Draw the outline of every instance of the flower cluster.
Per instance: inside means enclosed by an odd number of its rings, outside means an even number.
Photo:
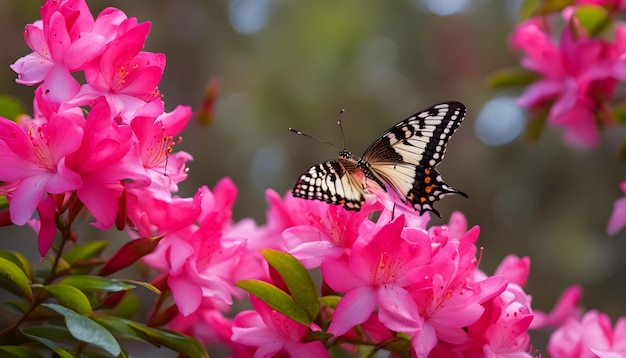
[[[525,93],[516,101],[520,106],[527,107],[538,117],[547,116],[547,123],[564,128],[565,141],[574,146],[585,148],[596,147],[600,137],[599,129],[603,126],[613,124],[615,119],[608,102],[612,99],[617,81],[626,81],[626,23],[614,20],[616,15],[626,10],[624,1],[606,0],[591,1],[577,0],[558,12],[547,13],[539,11],[518,25],[510,39],[513,48],[523,51],[521,65],[526,69],[537,74],[538,78],[526,88]],[[555,4],[546,4],[545,8],[560,8]],[[555,21],[555,16],[559,16],[563,21]]]
[[[52,244],[55,234],[55,218],[70,207],[72,212],[84,205],[95,218],[94,226],[106,230],[114,224],[121,230],[126,224],[126,213],[139,212],[142,199],[170,202],[179,182],[186,178],[185,162],[192,158],[185,152],[171,153],[173,137],[184,128],[191,114],[190,107],[181,106],[166,114],[157,86],[162,76],[165,64],[165,55],[141,51],[151,25],[147,22],[140,23],[114,8],[105,9],[94,19],[83,0],[47,1],[41,9],[42,20],[26,26],[23,37],[33,52],[17,60],[11,67],[18,74],[17,83],[36,86],[33,117],[23,116],[16,122],[0,118],[0,151],[2,191],[10,201],[10,220],[17,225],[29,223],[38,230],[40,255],[44,256]],[[87,83],[81,85],[73,75],[81,71]],[[39,218],[31,221],[35,209]],[[136,226],[141,217],[132,217]]]
[[[428,217],[401,215],[396,217],[377,203],[369,203],[358,213],[320,202],[297,199],[288,194],[283,200],[272,190],[267,193],[270,204],[266,224],[258,227],[247,221],[230,226],[223,238],[245,235],[251,247],[271,247],[289,252],[309,269],[321,268],[326,294],[343,296],[336,306],[322,313],[322,318],[309,326],[299,324],[252,296],[254,310],[239,312],[232,321],[224,318],[224,305],[205,295],[196,310],[185,317],[180,316],[172,322],[172,328],[231,346],[241,356],[272,356],[281,352],[295,356],[329,356],[321,341],[311,341],[307,338],[310,333],[324,329],[333,336],[326,344],[340,344],[348,350],[358,343],[383,347],[385,342],[403,337],[408,350],[419,357],[463,354],[480,356],[484,354],[529,356],[529,337],[527,331],[533,316],[529,297],[522,289],[529,271],[529,260],[512,257],[505,260],[494,276],[488,276],[478,269],[477,250],[478,226],[467,230],[465,218],[460,212],[453,215],[448,225],[426,228]],[[282,288],[280,281],[266,269],[260,278]],[[375,210],[381,214],[375,222],[367,218]],[[221,183],[215,190],[215,194],[225,189]],[[254,266],[259,263],[250,258],[246,261]]]

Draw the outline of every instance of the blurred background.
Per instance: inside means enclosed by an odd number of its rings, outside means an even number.
[[[182,134],[183,142],[174,149],[190,152],[195,158],[179,195],[191,196],[200,185],[213,186],[221,177],[230,176],[240,188],[234,218],[251,217],[263,224],[265,217],[267,187],[286,194],[301,173],[317,162],[337,157],[337,149],[290,133],[289,126],[339,144],[341,140],[336,122],[340,109],[346,109],[343,119],[348,148],[358,155],[385,129],[417,111],[443,100],[458,100],[468,107],[468,118],[451,141],[440,171],[448,184],[469,194],[469,199],[453,195],[436,204],[443,218],[432,218],[432,225],[444,224],[455,209],[465,214],[469,224],[482,227],[478,245],[484,247],[480,267],[490,274],[507,254],[532,257],[531,276],[526,287],[536,309],[549,310],[563,289],[576,282],[583,286],[585,309],[597,308],[615,318],[626,313],[626,232],[608,238],[605,228],[615,200],[622,195],[617,186],[625,174],[617,152],[626,135],[624,128],[604,130],[599,148],[586,152],[565,146],[559,130],[548,126],[536,144],[527,143],[522,135],[527,115],[511,102],[521,91],[492,91],[484,81],[494,70],[517,65],[518,57],[508,46],[508,37],[517,21],[518,0],[488,0],[316,1],[254,0],[207,1],[197,0],[86,0],[95,15],[108,5],[122,9],[128,16],[153,23],[145,50],[167,54],[167,67],[160,87],[168,111],[181,103],[197,110],[210,78],[219,81],[219,93],[212,124],[206,128],[192,122]],[[1,0],[0,5],[0,31],[3,45],[0,54],[0,93],[17,96],[29,109],[34,89],[18,85],[8,65],[30,52],[21,35],[24,25],[39,18],[40,0]],[[1,228],[0,248],[20,251],[37,261],[36,236],[29,228]],[[108,238],[110,234],[84,228],[94,237]],[[537,337],[532,346],[542,349],[545,337]]]

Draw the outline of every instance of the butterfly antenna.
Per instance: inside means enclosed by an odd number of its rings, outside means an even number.
[[[319,138],[313,136],[293,128],[289,128],[289,131],[298,135],[300,135],[317,141],[323,143],[328,144],[337,148],[341,150],[342,148],[335,144]]]
[[[339,125],[342,139],[342,148],[340,149],[344,149],[346,148],[346,144],[344,131],[342,125],[342,118],[344,111],[345,113],[345,108],[340,111],[339,118],[337,124]]]

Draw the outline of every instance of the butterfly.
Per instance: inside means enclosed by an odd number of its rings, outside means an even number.
[[[434,202],[449,194],[459,194],[467,198],[466,194],[447,185],[435,167],[443,160],[448,141],[461,124],[466,114],[466,107],[461,103],[452,101],[437,104],[423,110],[394,125],[378,137],[366,150],[361,158],[354,156],[345,148],[340,151],[338,159],[322,162],[313,166],[301,175],[295,184],[292,193],[294,197],[322,201],[336,205],[341,205],[348,210],[359,211],[368,193],[364,180],[371,180],[385,191],[393,190],[404,203],[408,203],[422,215],[428,210],[439,216],[441,215],[433,206]],[[293,132],[308,136],[302,132],[289,128]]]

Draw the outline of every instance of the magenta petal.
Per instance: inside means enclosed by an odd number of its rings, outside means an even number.
[[[347,292],[360,286],[369,284],[368,282],[355,275],[349,268],[345,258],[342,260],[330,259],[325,261],[322,265],[321,268],[324,279],[329,286],[335,290],[341,292]]]
[[[25,178],[16,188],[12,195],[10,206],[9,208],[12,222],[17,225],[24,225],[32,216],[36,208],[44,198],[45,194],[45,186],[50,176],[48,175],[40,175],[36,176]]]
[[[60,12],[55,12],[50,17],[47,30],[44,26],[44,31],[47,36],[47,42],[50,50],[50,54],[53,61],[58,64],[63,63],[65,51],[71,44],[71,40],[67,31],[65,19]]]
[[[340,301],[335,310],[334,317],[327,331],[336,336],[343,335],[353,327],[367,320],[370,315],[374,310],[376,306],[376,293],[373,288],[366,286],[362,286],[348,292]]]
[[[56,102],[64,102],[73,98],[80,90],[80,84],[70,73],[67,67],[61,64],[56,64],[47,74],[43,85],[47,92],[46,97]]]
[[[171,290],[178,309],[183,316],[188,316],[197,310],[202,300],[202,288],[198,285],[189,281],[183,277],[175,276],[170,276],[168,280],[168,285]]]
[[[52,196],[48,196],[38,205],[37,209],[40,223],[38,235],[38,243],[40,256],[44,257],[53,243],[56,233],[55,212],[56,214],[54,199]]]
[[[403,288],[391,286],[379,288],[377,295],[379,303],[379,319],[386,327],[394,331],[410,334],[417,332],[421,329],[422,324],[422,320],[419,315],[417,305],[409,293]]]
[[[96,222],[92,224],[98,228],[103,230],[107,230],[113,225],[118,206],[118,199],[116,194],[105,188],[105,186],[94,178],[90,179],[85,179],[82,189],[81,187],[77,192],[78,196],[96,219]]]
[[[72,72],[77,70],[86,63],[92,60],[97,56],[101,54],[105,47],[105,38],[100,35],[92,33],[82,33],[80,38],[73,42],[70,47],[66,50],[64,61],[66,65]]]
[[[10,65],[10,68],[18,74],[17,83],[25,85],[34,85],[42,82],[50,70],[54,67],[54,63],[42,57],[36,53],[32,53],[17,60],[14,64]]]

